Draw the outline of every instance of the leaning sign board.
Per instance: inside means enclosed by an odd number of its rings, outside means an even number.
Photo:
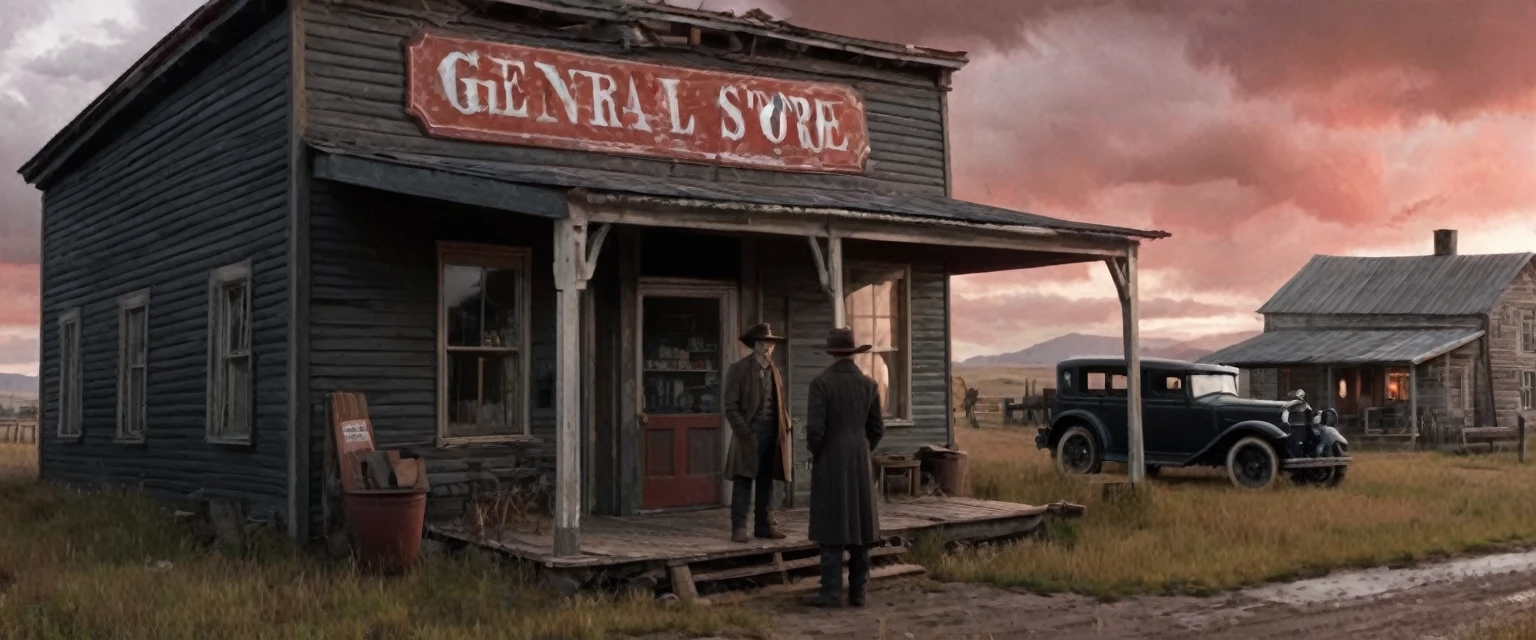
[[[408,44],[409,110],[430,136],[670,159],[786,171],[862,174],[869,151],[863,100],[852,88],[842,85],[784,80],[705,70],[671,67],[516,45],[450,38],[427,33]]]

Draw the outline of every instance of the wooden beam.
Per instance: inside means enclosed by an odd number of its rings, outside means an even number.
[[[807,239],[810,245],[819,281],[825,293],[832,296],[832,290],[830,282],[830,273],[820,245],[820,241],[814,236],[808,236]]]
[[[828,241],[829,250],[828,261],[828,278],[830,282],[830,292],[833,308],[833,326],[838,328],[846,327],[844,287],[844,270],[843,249],[840,237],[830,237]]]
[[[583,277],[587,272],[586,224],[579,209],[573,208],[569,217],[554,222],[554,261],[553,270],[556,292],[556,473],[554,511],[555,520],[554,553],[558,558],[580,555],[580,516],[582,505],[582,474],[580,420],[581,413],[580,364],[580,296],[587,280]]]
[[[1491,316],[1484,316],[1483,335],[1481,339],[1483,365],[1486,382],[1485,393],[1488,404],[1489,420],[1489,426],[1498,427],[1498,412],[1494,390],[1493,370],[1491,364],[1491,349],[1490,345],[1491,325]]]
[[[1334,384],[1333,369],[1331,365],[1325,368],[1325,375],[1323,383],[1321,403],[1324,409],[1330,409],[1334,408]]]
[[[309,363],[310,235],[311,153],[304,141],[307,107],[305,103],[305,28],[302,9],[294,1],[290,6],[290,85],[289,144],[288,283],[289,307],[288,327],[287,398],[288,444],[287,494],[288,534],[301,542],[310,538],[310,512],[313,499],[309,492],[311,471],[311,424]]]
[[[1117,275],[1117,282],[1123,277],[1124,286],[1121,296],[1124,343],[1123,347],[1127,368],[1128,430],[1129,448],[1128,480],[1133,486],[1142,482],[1145,472],[1145,457],[1143,433],[1143,411],[1139,343],[1138,262],[1137,248],[1134,244],[1127,249],[1124,257],[1111,262],[1111,273]]]
[[[1115,234],[1062,231],[1038,227],[996,225],[830,209],[808,209],[744,203],[729,203],[587,193],[589,220],[595,223],[615,223],[638,226],[684,228],[745,233],[844,238],[854,240],[965,247],[981,247],[1047,253],[1088,255],[1106,259],[1123,256],[1134,239]]]
[[[313,176],[326,180],[408,195],[430,198],[548,218],[563,218],[568,210],[565,190],[524,185],[439,170],[403,165],[372,159],[326,154],[315,159]]]
[[[1410,405],[1410,431],[1416,443],[1419,434],[1418,385],[1418,366],[1410,363],[1410,383],[1409,387]]]

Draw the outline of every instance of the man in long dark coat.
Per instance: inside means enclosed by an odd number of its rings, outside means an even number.
[[[851,329],[834,329],[829,335],[825,351],[838,359],[811,382],[808,398],[807,442],[813,458],[809,522],[809,538],[821,547],[821,581],[819,593],[806,597],[806,604],[823,607],[842,606],[842,557],[845,550],[849,556],[849,605],[864,606],[869,572],[869,549],[879,538],[878,507],[874,495],[871,453],[882,439],[884,427],[878,385],[858,368],[850,357],[871,350],[869,345],[855,346]]]
[[[784,338],[773,334],[769,325],[765,323],[749,329],[739,340],[754,352],[734,364],[725,372],[724,411],[733,433],[725,471],[732,480],[731,516],[733,541],[742,543],[750,542],[746,529],[748,511],[755,501],[754,537],[768,539],[782,539],[787,537],[777,529],[769,512],[774,480],[787,481],[792,451],[789,414],[781,376],[771,356],[774,349]]]

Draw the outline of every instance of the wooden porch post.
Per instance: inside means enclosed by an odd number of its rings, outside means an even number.
[[[833,306],[833,327],[846,327],[845,304],[843,292],[843,256],[841,238],[834,236],[828,238],[828,248],[824,258],[818,238],[811,236],[806,238],[810,244],[816,264],[818,276],[824,290],[830,296]]]
[[[1418,439],[1419,431],[1418,392],[1418,365],[1409,362],[1410,374],[1409,390],[1410,402],[1410,432],[1412,435],[1412,441],[1417,443]]]
[[[1138,245],[1130,244],[1123,258],[1112,258],[1106,261],[1116,285],[1122,307],[1124,350],[1127,367],[1128,434],[1129,448],[1128,480],[1133,486],[1139,484],[1144,477],[1145,467],[1142,421],[1143,412],[1139,347],[1139,323],[1137,261]]]
[[[1326,409],[1334,409],[1335,400],[1334,395],[1336,392],[1335,382],[1333,376],[1333,368],[1331,365],[1325,368],[1325,377],[1322,386],[1322,398],[1320,398],[1322,407]]]
[[[580,306],[581,295],[596,266],[596,258],[609,229],[606,225],[595,234],[590,254],[587,247],[587,225],[584,211],[573,204],[567,216],[554,222],[554,276],[557,293],[556,326],[556,473],[554,511],[555,524],[554,553],[557,557],[580,555],[580,515],[582,503],[582,470],[580,428],[582,391],[581,386],[580,336],[582,329]]]

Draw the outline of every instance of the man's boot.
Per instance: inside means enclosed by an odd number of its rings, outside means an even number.
[[[731,540],[737,543],[748,543],[752,540],[748,535],[747,528],[744,525],[740,526],[733,526]]]
[[[849,554],[849,577],[848,581],[849,591],[848,601],[850,606],[857,607],[865,606],[870,567],[869,562],[869,548],[862,546],[852,546],[848,548]]]
[[[821,577],[820,588],[817,593],[805,596],[802,600],[803,604],[815,607],[829,608],[842,606],[842,588],[843,548],[835,546],[820,546],[820,561]]]

